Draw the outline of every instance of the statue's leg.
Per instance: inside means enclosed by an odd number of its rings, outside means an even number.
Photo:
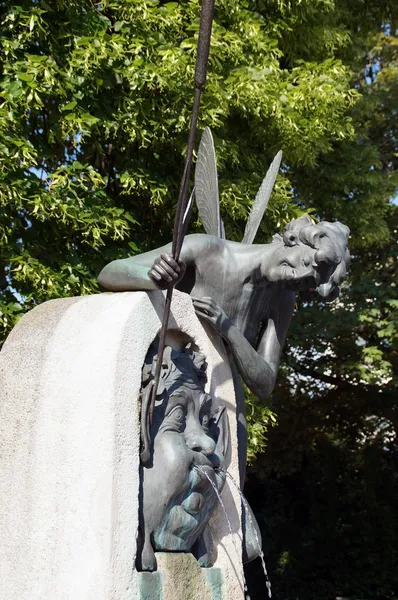
[[[217,556],[217,552],[211,533],[210,528],[207,526],[203,532],[196,541],[193,547],[192,552],[198,561],[200,566],[204,568],[208,568],[212,566],[216,560]]]
[[[243,489],[246,471],[247,449],[247,423],[245,413],[244,392],[242,384],[235,365],[231,362],[231,368],[235,392],[236,398],[237,422],[238,453],[240,481],[241,490]]]
[[[259,557],[262,549],[262,536],[256,519],[249,504],[247,502],[242,505],[242,520],[243,542],[243,563],[245,564]]]
[[[238,372],[234,364],[231,364],[231,368],[236,396],[237,418],[238,455],[241,491],[243,489],[245,480],[247,453],[247,423],[245,414],[244,391]],[[262,549],[262,539],[259,527],[256,519],[250,507],[247,502],[242,504],[242,521],[243,543],[243,560],[244,564],[253,560],[259,556]]]

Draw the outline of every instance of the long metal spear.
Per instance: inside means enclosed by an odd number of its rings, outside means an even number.
[[[198,115],[200,102],[201,92],[206,82],[206,77],[215,0],[203,0],[202,4],[194,83],[195,87],[194,98],[184,169],[180,186],[174,225],[172,245],[172,254],[174,259],[178,261],[184,237],[187,222],[190,212],[190,202],[186,203],[187,193],[190,176]],[[151,396],[149,412],[149,419],[151,424],[160,375],[170,312],[174,283],[169,283],[167,290],[162,325],[160,333],[156,367]]]

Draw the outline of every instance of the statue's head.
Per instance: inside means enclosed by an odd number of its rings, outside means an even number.
[[[322,222],[315,224],[307,215],[289,223],[283,233],[274,236],[275,249],[270,262],[267,275],[269,281],[281,282],[284,286],[299,292],[306,298],[315,292],[326,301],[331,301],[339,295],[339,284],[345,279],[350,257],[347,245],[349,236],[349,228],[339,222]]]
[[[218,469],[225,466],[225,456],[229,446],[229,433],[224,406],[216,403],[204,389],[206,381],[206,363],[203,355],[188,347],[178,348],[166,345],[163,357],[161,374],[151,424],[148,420],[148,403],[151,393],[154,369],[157,358],[157,343],[150,348],[143,370],[142,408],[141,417],[143,448],[141,456],[143,468],[143,487],[141,511],[142,517],[142,549],[141,568],[145,570],[153,570],[153,551],[192,551],[193,545],[205,528],[216,505],[217,500],[213,484],[221,491],[225,481],[225,474]]]

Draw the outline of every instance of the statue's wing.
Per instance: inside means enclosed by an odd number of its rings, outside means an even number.
[[[255,198],[246,226],[242,243],[250,244],[253,243],[273,189],[274,184],[278,173],[282,157],[282,151],[279,151],[275,157],[263,181]]]
[[[213,138],[210,130],[207,126],[203,133],[199,147],[195,173],[195,196],[198,209],[204,227],[207,234],[224,238],[223,230],[224,230],[220,215],[219,203],[218,182],[215,152]]]

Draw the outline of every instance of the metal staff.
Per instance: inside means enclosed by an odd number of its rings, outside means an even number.
[[[187,204],[186,198],[191,169],[197,121],[198,117],[201,93],[202,89],[205,85],[214,10],[214,0],[203,0],[201,14],[194,83],[195,84],[194,101],[192,112],[185,163],[179,193],[175,218],[172,245],[172,256],[178,262],[192,203],[192,195]],[[170,312],[174,283],[169,283],[167,290],[162,325],[160,333],[156,367],[151,396],[149,412],[149,419],[151,424],[162,363],[166,335]]]

